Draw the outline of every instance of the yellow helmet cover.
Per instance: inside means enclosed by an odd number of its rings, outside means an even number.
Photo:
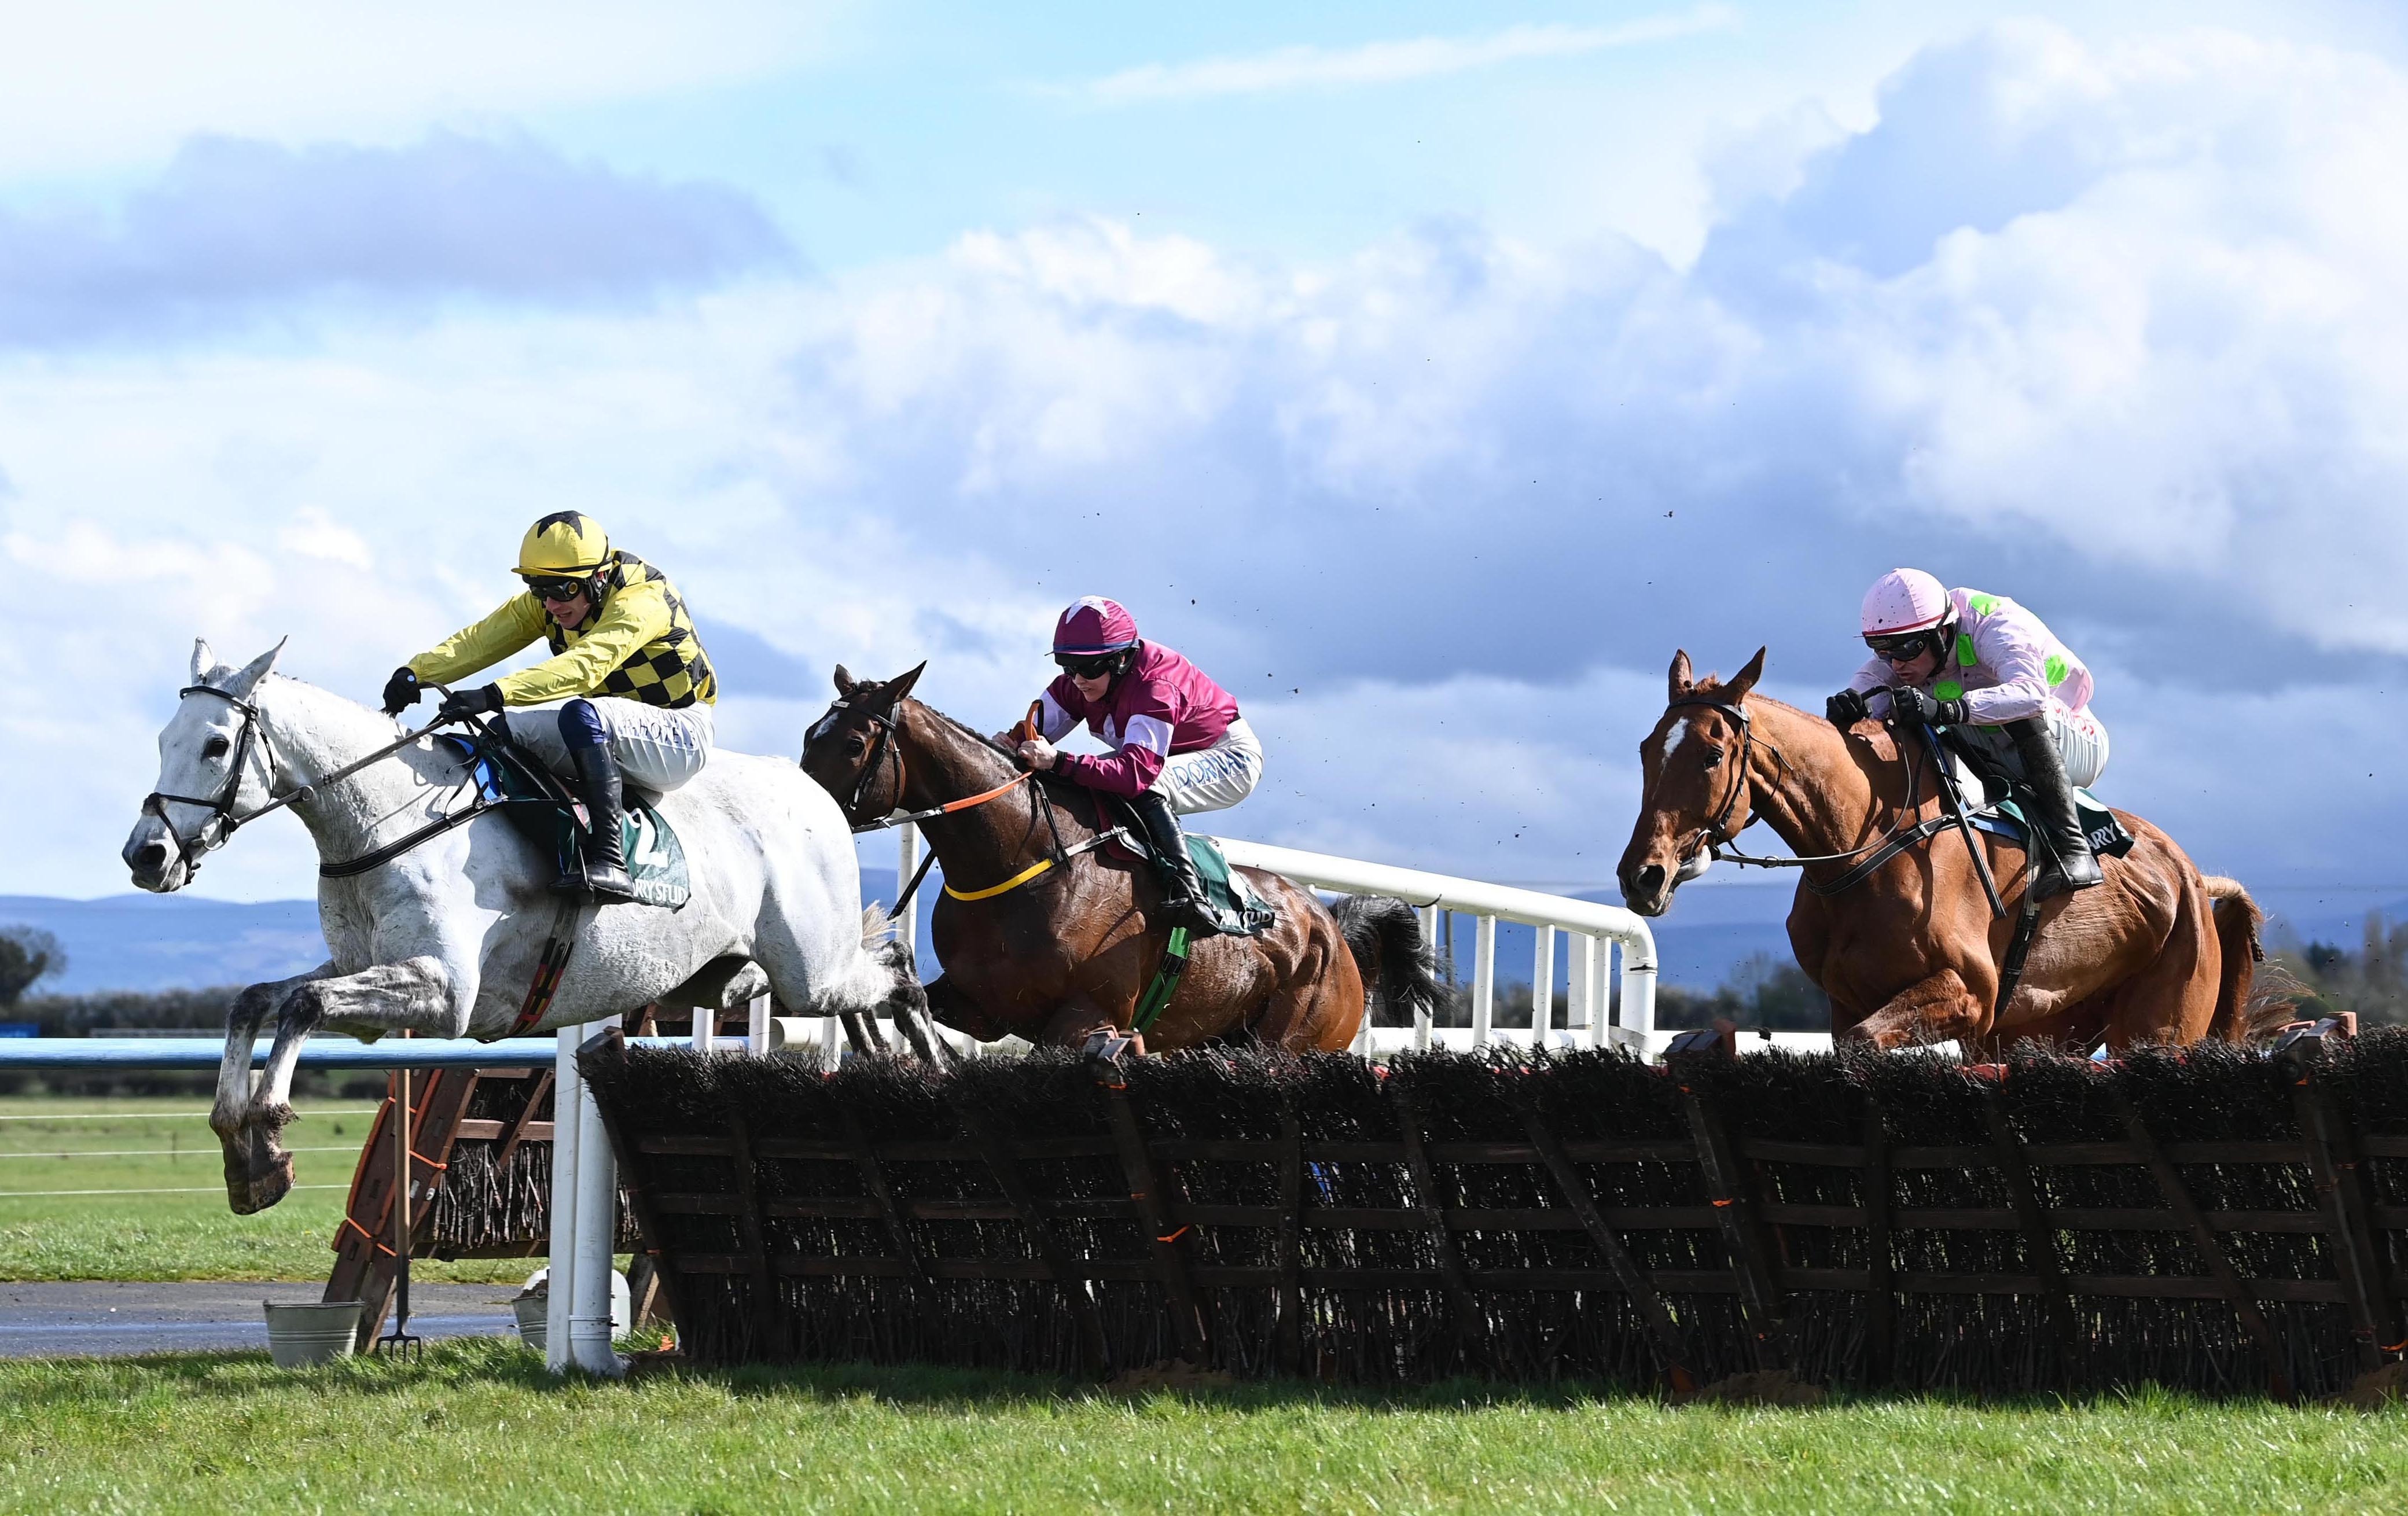
[[[608,535],[597,522],[576,510],[551,513],[535,522],[523,536],[516,573],[522,576],[577,577],[596,571],[609,560],[611,550]]]

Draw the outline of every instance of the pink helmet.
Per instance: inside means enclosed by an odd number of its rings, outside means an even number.
[[[1866,594],[1861,607],[1861,632],[1866,637],[1884,636],[1936,628],[1946,619],[1952,608],[1949,594],[1933,575],[1913,568],[1896,568],[1882,576]]]
[[[1091,656],[1119,651],[1134,647],[1140,639],[1134,618],[1115,601],[1098,596],[1083,596],[1065,610],[1057,622],[1052,649],[1055,656]]]

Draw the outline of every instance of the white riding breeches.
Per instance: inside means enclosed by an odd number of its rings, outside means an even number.
[[[1234,720],[1212,747],[1170,756],[1150,788],[1164,794],[1175,814],[1189,814],[1227,808],[1245,799],[1258,783],[1264,764],[1263,749],[1243,718]]]
[[[2111,747],[2106,730],[2087,707],[2076,712],[2052,702],[2042,716],[2071,783],[2086,789],[2097,782],[2108,762]],[[2005,728],[1971,726],[1957,729],[1963,737],[1983,747],[2019,779],[2023,776],[2023,765]]]
[[[618,696],[596,696],[590,699],[604,726],[605,744],[627,782],[656,794],[673,791],[695,777],[706,765],[715,743],[711,707],[699,705],[672,709]],[[558,705],[515,708],[508,713],[510,735],[561,778],[575,779],[568,748],[559,730]]]

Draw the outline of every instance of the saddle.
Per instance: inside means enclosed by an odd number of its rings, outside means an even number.
[[[446,733],[435,740],[450,745],[468,768],[482,807],[498,809],[524,837],[554,856],[564,873],[580,859],[580,839],[592,826],[584,807],[549,769],[502,732],[489,730],[475,738]],[[623,783],[622,841],[627,868],[640,903],[676,910],[691,897],[690,876],[681,842],[657,806],[657,796]]]
[[[1216,843],[1209,837],[1183,835],[1189,854],[1206,892],[1202,904],[1222,935],[1257,937],[1277,922],[1277,913],[1228,863]],[[1097,794],[1099,820],[1115,830],[1110,847],[1123,856],[1153,866],[1154,857],[1143,826],[1123,798]]]
[[[1954,729],[1942,728],[1939,734],[1942,750],[1950,761],[1950,778],[1967,819],[1974,827],[2024,846],[2029,830],[2027,815],[2028,788],[2001,765],[1988,750],[1964,740]],[[2095,855],[2119,858],[2130,851],[2137,841],[2114,812],[2086,790],[2076,786],[2074,793],[2079,819]]]

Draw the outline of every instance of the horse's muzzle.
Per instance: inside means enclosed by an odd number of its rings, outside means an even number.
[[[137,824],[121,854],[136,887],[152,893],[171,893],[187,882],[189,876],[178,851],[166,834],[164,824],[151,816]]]
[[[1650,863],[1625,876],[1622,881],[1622,891],[1627,908],[1642,916],[1652,917],[1661,915],[1669,906],[1670,894],[1670,878],[1667,869],[1661,865]]]

